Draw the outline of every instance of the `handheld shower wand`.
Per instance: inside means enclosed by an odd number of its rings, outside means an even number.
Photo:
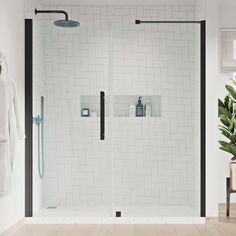
[[[38,129],[38,173],[41,179],[44,177],[44,98],[45,97],[41,96],[41,115],[39,115],[35,117],[33,117],[33,123],[35,123]]]

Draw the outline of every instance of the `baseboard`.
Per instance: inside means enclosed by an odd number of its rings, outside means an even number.
[[[203,217],[123,217],[119,218],[113,217],[62,217],[26,217],[25,220],[25,224],[205,224],[205,218]]]
[[[1,234],[0,232],[0,236],[8,236],[12,234],[18,230],[18,229],[24,225],[24,223],[25,219],[22,219],[16,223],[3,232]]]

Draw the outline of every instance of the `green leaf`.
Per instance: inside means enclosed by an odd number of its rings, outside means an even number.
[[[234,155],[232,156],[236,156],[236,146],[233,144],[232,143],[228,144],[227,142],[223,141],[219,141],[219,143],[220,143],[222,147],[220,147],[220,149],[230,153]]]
[[[231,140],[232,142],[231,138],[231,134],[223,130],[221,130],[223,135],[227,138]]]
[[[232,139],[230,140],[234,143],[236,143],[236,134],[232,134],[230,139]]]
[[[218,125],[219,129],[221,130],[222,129],[228,132],[231,132],[227,129],[229,128],[226,128],[226,127],[222,125]]]
[[[224,147],[220,147],[220,149],[231,154],[232,154],[232,152],[228,150],[228,149]]]
[[[219,99],[218,100],[218,107],[222,107],[225,108],[225,104]]]
[[[236,146],[233,144],[228,144],[228,148],[232,153],[235,157],[236,155]]]
[[[230,125],[230,121],[224,116],[220,116],[220,120],[225,126],[229,127]]]
[[[234,112],[233,109],[233,103],[231,99],[230,99],[228,103],[228,104],[227,108],[229,112]]]
[[[227,138],[234,144],[236,144],[236,135],[235,134],[231,134],[229,131],[224,128],[218,128],[220,129],[222,134]]]
[[[224,99],[224,103],[225,107],[228,107],[228,105],[230,98],[230,94],[229,94],[227,95],[226,95]]]
[[[228,91],[234,100],[235,98],[236,100],[236,93],[233,87],[229,85],[225,85],[225,87]]]
[[[236,159],[236,135],[234,132],[236,119],[235,121],[236,113],[236,106],[234,109],[234,103],[236,103],[236,89],[233,87],[236,86],[236,79],[230,79],[234,86],[226,85],[225,86],[226,89],[229,93],[225,96],[224,101],[218,99],[218,114],[219,118],[223,125],[219,125],[219,129],[224,136],[229,140],[228,142],[224,141],[219,141],[220,145],[220,149],[232,155],[231,160],[235,161]]]
[[[218,107],[218,116],[224,115],[225,116],[229,118],[230,120],[232,116],[230,113],[226,108],[222,107]]]
[[[222,140],[218,141],[222,146],[227,147],[229,144],[225,141],[220,141]]]
[[[231,118],[230,122],[229,131],[232,132],[234,131],[234,127],[235,117],[235,113],[234,113]]]
[[[234,78],[230,78],[230,80],[236,87],[236,80]]]

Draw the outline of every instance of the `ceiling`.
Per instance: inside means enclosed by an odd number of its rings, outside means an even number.
[[[150,5],[169,4],[173,5],[184,4],[193,4],[199,2],[206,3],[207,0],[36,0],[39,2],[46,5]],[[214,0],[219,2],[222,5],[236,5],[236,0]]]
[[[175,5],[180,4],[192,4],[196,2],[198,0],[37,0],[41,3],[47,5],[150,5],[169,4]]]
[[[219,0],[219,3],[222,5],[236,5],[236,0]]]

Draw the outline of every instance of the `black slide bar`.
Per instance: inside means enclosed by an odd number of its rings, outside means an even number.
[[[143,23],[145,24],[160,23],[158,24],[163,23],[169,24],[174,23],[178,24],[182,23],[187,24],[192,24],[196,23],[197,24],[201,24],[202,21],[195,21],[177,20],[176,21],[174,20],[166,21],[168,20],[151,21],[147,21],[135,20],[135,24],[143,24]]]

